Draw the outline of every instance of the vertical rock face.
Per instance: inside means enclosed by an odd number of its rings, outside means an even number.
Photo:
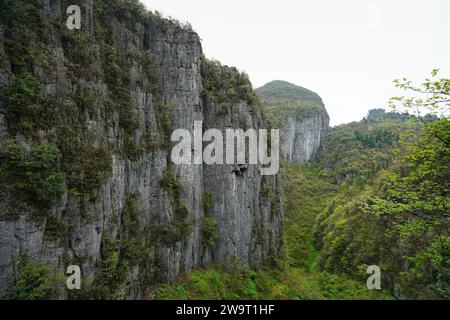
[[[211,205],[204,209],[207,216],[217,222],[217,245],[210,249],[211,256],[207,258],[214,262],[223,263],[236,259],[247,262],[251,267],[256,268],[260,266],[263,259],[280,255],[282,247],[282,214],[280,189],[277,187],[281,185],[280,176],[262,176],[258,165],[249,165],[238,167],[231,165],[210,165],[203,168],[205,194],[211,197]],[[250,127],[258,129],[264,128],[264,123],[260,113],[254,105],[249,105],[244,102],[228,105],[224,114],[217,116],[218,105],[213,102],[205,104],[205,122],[206,128],[216,128],[223,131],[227,128],[242,128],[242,120]]]
[[[320,147],[323,137],[328,129],[329,122],[327,117],[320,115],[312,115],[304,118],[289,117],[284,120],[281,126],[281,149],[283,158],[289,162],[298,163],[305,163],[312,159],[316,154]]]
[[[281,130],[281,152],[284,160],[294,163],[305,163],[312,159],[317,153],[319,149],[324,136],[329,128],[329,117],[323,103],[321,98],[315,93],[304,88],[282,81],[273,81],[258,89],[257,90],[268,110]]]
[[[45,264],[62,273],[68,265],[80,265],[83,277],[83,290],[72,298],[142,298],[147,288],[156,282],[173,281],[180,273],[208,263],[227,263],[235,259],[257,268],[265,259],[282,253],[282,214],[279,176],[261,177],[258,166],[249,166],[239,174],[228,165],[175,165],[170,162],[171,148],[170,135],[173,129],[184,128],[193,132],[194,121],[204,121],[204,130],[246,127],[264,128],[266,124],[263,115],[252,97],[251,84],[237,70],[220,66],[212,74],[204,71],[208,63],[204,58],[198,35],[189,28],[147,12],[135,1],[94,1],[34,0],[11,2],[2,11],[0,26],[0,89],[2,93],[0,104],[0,296],[5,296],[23,276],[19,263],[25,256],[28,263]],[[82,30],[68,30],[65,26],[67,6],[78,3],[82,10]],[[222,73],[237,78],[238,82],[221,81]],[[64,290],[58,296],[68,297]]]

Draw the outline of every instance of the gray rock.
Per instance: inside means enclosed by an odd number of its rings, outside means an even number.
[[[281,151],[283,159],[293,163],[306,163],[312,159],[317,153],[320,147],[322,140],[329,128],[329,120],[326,116],[320,115],[313,115],[302,118],[289,117],[282,122],[281,129]]]
[[[283,81],[273,81],[257,89],[257,90],[268,112],[274,120],[277,127],[280,128],[281,150],[282,158],[287,162],[304,164],[311,160],[317,153],[320,147],[322,140],[329,128],[329,118],[323,102],[318,94],[302,87]]]
[[[146,249],[140,251],[141,261],[131,261],[124,281],[111,297],[123,299],[143,298],[148,289],[147,275],[154,274],[157,281],[172,282],[182,273],[206,264],[227,264],[236,259],[255,268],[260,266],[265,258],[283,253],[282,213],[280,190],[280,176],[262,178],[256,166],[250,166],[242,176],[237,176],[229,166],[173,165],[170,161],[170,148],[164,144],[165,134],[162,129],[170,121],[171,129],[184,128],[193,131],[194,120],[204,120],[207,128],[237,127],[239,122],[232,113],[219,116],[213,112],[215,105],[205,105],[203,98],[203,81],[201,73],[203,53],[198,35],[191,30],[151,14],[146,17],[139,16],[145,23],[140,33],[116,16],[111,16],[109,33],[120,54],[126,58],[123,67],[129,81],[128,87],[132,106],[138,116],[138,126],[131,134],[132,141],[139,146],[148,135],[152,137],[154,146],[145,148],[135,156],[129,157],[122,152],[126,135],[119,125],[117,112],[111,111],[108,95],[112,92],[106,83],[100,46],[91,42],[87,48],[93,60],[89,68],[74,69],[69,53],[63,46],[61,33],[49,29],[46,41],[41,43],[49,64],[48,68],[36,67],[34,73],[44,85],[46,96],[63,100],[80,97],[79,89],[94,88],[96,103],[92,111],[77,103],[62,121],[73,125],[80,144],[90,147],[106,146],[112,158],[111,170],[106,176],[102,185],[92,197],[87,198],[69,190],[48,213],[59,223],[64,225],[64,234],[55,239],[48,237],[49,216],[38,218],[37,210],[28,202],[14,196],[14,189],[5,182],[1,182],[0,201],[0,297],[4,296],[13,286],[18,277],[17,264],[21,255],[26,255],[33,261],[47,264],[62,274],[70,263],[81,266],[84,288],[90,289],[101,276],[102,265],[109,261],[103,252],[109,242],[119,246],[116,250],[119,257],[130,241],[139,241]],[[266,127],[262,116],[254,105],[241,101],[228,106],[257,128]],[[1,108],[0,113],[0,140],[14,137],[27,149],[51,135],[53,131],[40,131],[38,138],[27,139],[8,131]],[[217,220],[217,244],[212,248],[205,248],[203,240],[203,222],[206,216]],[[160,240],[164,233],[154,226],[164,225],[176,230],[181,207],[187,228],[177,229],[181,236],[170,243]],[[58,19],[66,12],[61,1],[45,0],[41,13],[49,19]],[[93,35],[97,13],[93,0],[85,1],[83,17],[87,33]],[[179,199],[161,186],[160,181],[167,170],[171,171],[181,185]],[[145,71],[144,57],[152,57],[157,74],[157,90],[150,90],[151,81]],[[132,197],[138,221],[137,234],[131,235],[127,205]],[[8,81],[13,73],[8,63],[4,63],[5,69],[0,70],[0,79]],[[207,192],[211,194],[211,208],[205,212],[203,197]],[[14,220],[7,217],[13,207],[17,210]]]

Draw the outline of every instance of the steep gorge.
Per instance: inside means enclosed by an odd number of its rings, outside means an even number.
[[[45,264],[62,274],[70,264],[80,265],[83,277],[83,290],[73,298],[142,298],[151,283],[174,281],[179,274],[207,264],[226,264],[236,260],[257,269],[267,258],[281,256],[283,249],[280,176],[262,177],[257,166],[251,166],[239,176],[231,166],[176,165],[170,162],[170,132],[178,127],[192,131],[196,120],[203,121],[205,128],[264,128],[267,124],[247,78],[235,69],[207,61],[203,55],[199,37],[192,29],[148,12],[137,1],[49,0],[3,1],[0,25],[0,89],[2,93],[0,104],[1,183],[0,196],[0,297],[4,297],[22,277],[20,262]],[[80,5],[82,13],[82,30],[68,30],[65,26],[67,6]],[[61,290],[58,297],[67,297],[67,291]]]

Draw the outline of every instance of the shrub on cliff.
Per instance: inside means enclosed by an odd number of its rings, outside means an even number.
[[[64,177],[63,173],[59,171],[60,165],[60,153],[58,148],[54,144],[45,143],[34,146],[28,151],[18,145],[16,141],[9,139],[0,144],[0,179],[4,182],[13,182],[18,196],[23,195],[31,202],[36,204],[40,207],[47,209],[51,208],[60,198],[64,194],[64,189],[62,185]]]
[[[64,276],[55,272],[46,265],[42,263],[34,262],[24,256],[19,259],[18,270],[19,278],[14,287],[6,298],[14,300],[46,300],[57,299],[61,294],[64,287]]]

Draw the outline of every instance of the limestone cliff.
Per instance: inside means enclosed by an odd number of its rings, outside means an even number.
[[[20,264],[25,258],[29,263],[44,264],[61,273],[71,264],[80,265],[83,277],[83,290],[79,292],[60,292],[59,297],[80,298],[142,298],[153,283],[173,281],[180,273],[209,263],[226,264],[236,259],[257,269],[267,259],[282,253],[282,214],[279,176],[261,177],[258,166],[250,166],[238,174],[230,166],[174,165],[170,160],[172,129],[184,128],[192,131],[196,120],[204,121],[204,128],[266,127],[266,123],[247,78],[235,69],[209,62],[204,58],[199,37],[192,29],[148,12],[136,1],[78,0],[6,1],[0,16],[0,161],[0,297],[5,296],[22,276]],[[82,30],[69,30],[65,27],[67,6],[80,5],[82,13]]]
[[[300,163],[306,163],[317,154],[324,136],[329,127],[329,117],[323,103],[321,98],[315,93],[307,89],[282,81],[273,81],[256,90],[257,91],[275,122],[281,129],[281,152],[284,159],[289,162]]]

